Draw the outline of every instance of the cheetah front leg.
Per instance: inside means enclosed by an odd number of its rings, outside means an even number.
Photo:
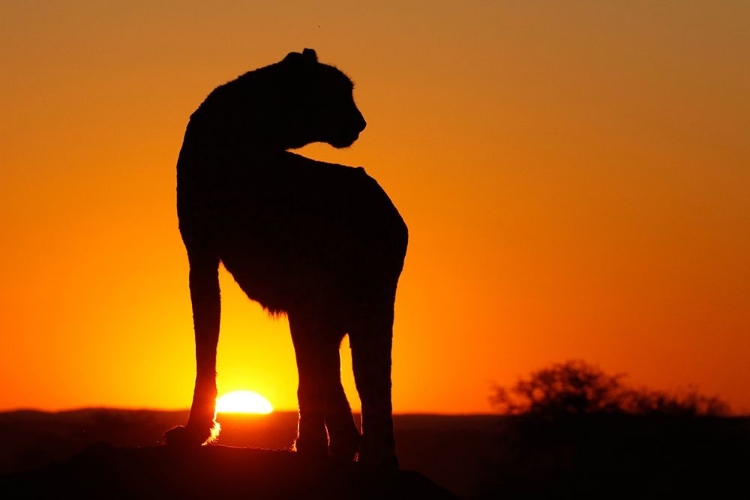
[[[164,434],[167,445],[177,445],[196,446],[212,441],[217,437],[220,428],[215,419],[215,408],[217,392],[216,379],[216,361],[220,324],[220,293],[218,271],[220,258],[209,252],[188,249],[189,269],[189,283],[193,314],[196,356],[196,381],[190,415],[186,426],[178,426]]]

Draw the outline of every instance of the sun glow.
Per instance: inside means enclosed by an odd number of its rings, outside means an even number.
[[[255,392],[243,390],[237,390],[225,394],[217,399],[216,404],[216,409],[217,413],[234,413],[257,414],[268,414],[272,412],[273,408],[271,404],[266,398]]]

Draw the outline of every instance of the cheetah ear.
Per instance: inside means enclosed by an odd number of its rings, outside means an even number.
[[[302,53],[303,57],[304,57],[310,60],[310,62],[318,62],[318,60],[316,52],[314,49],[306,48],[305,48]]]
[[[318,63],[317,55],[314,49],[305,48],[302,53],[294,52],[289,53],[284,59],[283,62],[298,64],[305,66],[310,66]]]

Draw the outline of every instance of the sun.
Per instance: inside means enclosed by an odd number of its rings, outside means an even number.
[[[266,398],[255,392],[244,390],[237,390],[225,394],[218,398],[216,402],[216,409],[217,413],[233,413],[256,414],[268,414],[272,412],[273,408],[271,404]]]

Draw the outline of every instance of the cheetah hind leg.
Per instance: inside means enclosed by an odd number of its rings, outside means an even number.
[[[320,319],[325,315],[293,313],[289,312],[289,318],[299,374],[299,382],[298,395],[300,408],[298,434],[295,446],[299,453],[310,456],[328,455],[338,461],[353,461],[358,451],[360,436],[352,416],[350,407],[341,384],[339,347],[344,334]]]
[[[328,404],[325,415],[325,419],[329,440],[329,454],[332,459],[343,462],[350,462],[354,460],[359,450],[361,435],[354,422],[350,406],[343,388],[340,377],[340,341],[335,347],[335,352],[331,352],[329,356],[332,370],[336,372],[336,377],[330,376],[326,390]]]
[[[362,439],[358,461],[368,466],[389,469],[398,469],[398,462],[395,450],[395,443],[392,414],[391,374],[392,356],[393,301],[384,301],[361,317],[356,326],[350,333],[353,367],[356,386],[362,403]]]

